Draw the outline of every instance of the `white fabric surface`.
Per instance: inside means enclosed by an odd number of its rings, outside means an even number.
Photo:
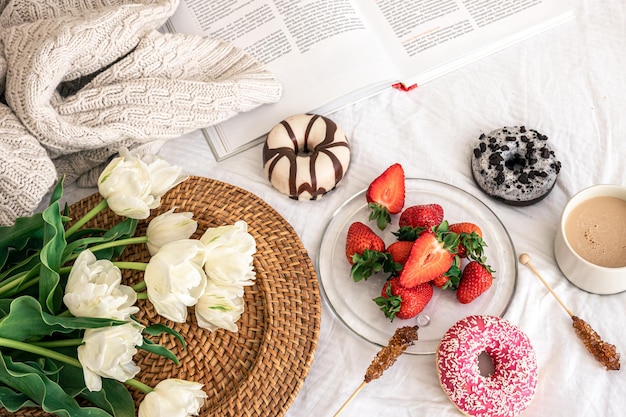
[[[260,145],[217,164],[199,131],[166,143],[160,154],[171,163],[183,166],[188,173],[214,178],[245,188],[268,202],[292,224],[314,261],[323,230],[333,211],[351,196],[366,187],[371,179],[395,161],[404,165],[407,176],[434,179],[452,184],[476,195],[496,213],[511,234],[517,253],[529,252],[535,265],[573,312],[589,322],[607,342],[615,343],[625,362],[626,293],[607,296],[593,295],[577,289],[562,276],[553,256],[553,242],[562,207],[574,193],[592,184],[607,183],[626,185],[624,162],[626,155],[626,76],[626,4],[621,0],[571,0],[576,19],[409,92],[391,90],[330,115],[348,134],[352,145],[352,161],[346,177],[334,192],[315,202],[293,201],[275,191],[264,177]],[[519,265],[517,289],[505,317],[527,333],[536,351],[540,375],[537,393],[525,416],[619,416],[626,410],[626,370],[608,372],[589,355],[574,333],[568,316],[527,267]],[[470,163],[471,143],[479,134],[501,126],[523,124],[547,135],[563,166],[555,189],[542,203],[517,209],[491,200],[479,191],[471,178]],[[332,416],[361,381],[378,348],[356,336],[339,321],[324,302],[320,336],[314,361],[307,379],[286,417]],[[386,416],[461,416],[439,387],[433,356],[404,355],[382,377],[365,387],[343,413],[341,417]],[[74,188],[66,196],[71,202],[94,191]]]

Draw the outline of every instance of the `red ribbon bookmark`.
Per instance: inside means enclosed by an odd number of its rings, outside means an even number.
[[[418,87],[418,85],[416,84],[412,84],[414,85],[407,86],[403,83],[399,82],[399,83],[392,84],[392,87],[405,92],[412,90]]]

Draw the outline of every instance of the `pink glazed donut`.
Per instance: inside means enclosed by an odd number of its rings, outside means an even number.
[[[468,416],[487,417],[514,417],[526,410],[533,398],[536,390],[538,379],[537,365],[535,353],[526,334],[508,321],[495,316],[473,315],[456,322],[444,335],[437,352],[436,358],[439,380],[444,391],[461,412]],[[481,375],[478,363],[478,356],[484,352],[490,356],[494,366],[493,374],[486,376]]]

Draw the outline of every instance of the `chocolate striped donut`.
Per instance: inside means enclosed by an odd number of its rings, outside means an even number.
[[[350,147],[345,133],[331,120],[321,115],[309,114],[300,114],[289,117],[273,127],[267,136],[263,150],[263,160],[265,172],[271,184],[278,190],[293,199],[306,200],[314,200],[319,198],[336,187],[337,183],[344,177],[350,161]]]

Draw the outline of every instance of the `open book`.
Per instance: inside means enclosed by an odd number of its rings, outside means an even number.
[[[273,126],[290,115],[308,112],[326,114],[397,84],[407,87],[422,84],[459,67],[571,18],[573,14],[564,0],[210,0],[181,0],[179,7],[168,23],[169,30],[222,39],[242,48],[267,66],[283,84],[283,95],[279,102],[263,106],[203,130],[215,157],[219,160],[260,142]]]

